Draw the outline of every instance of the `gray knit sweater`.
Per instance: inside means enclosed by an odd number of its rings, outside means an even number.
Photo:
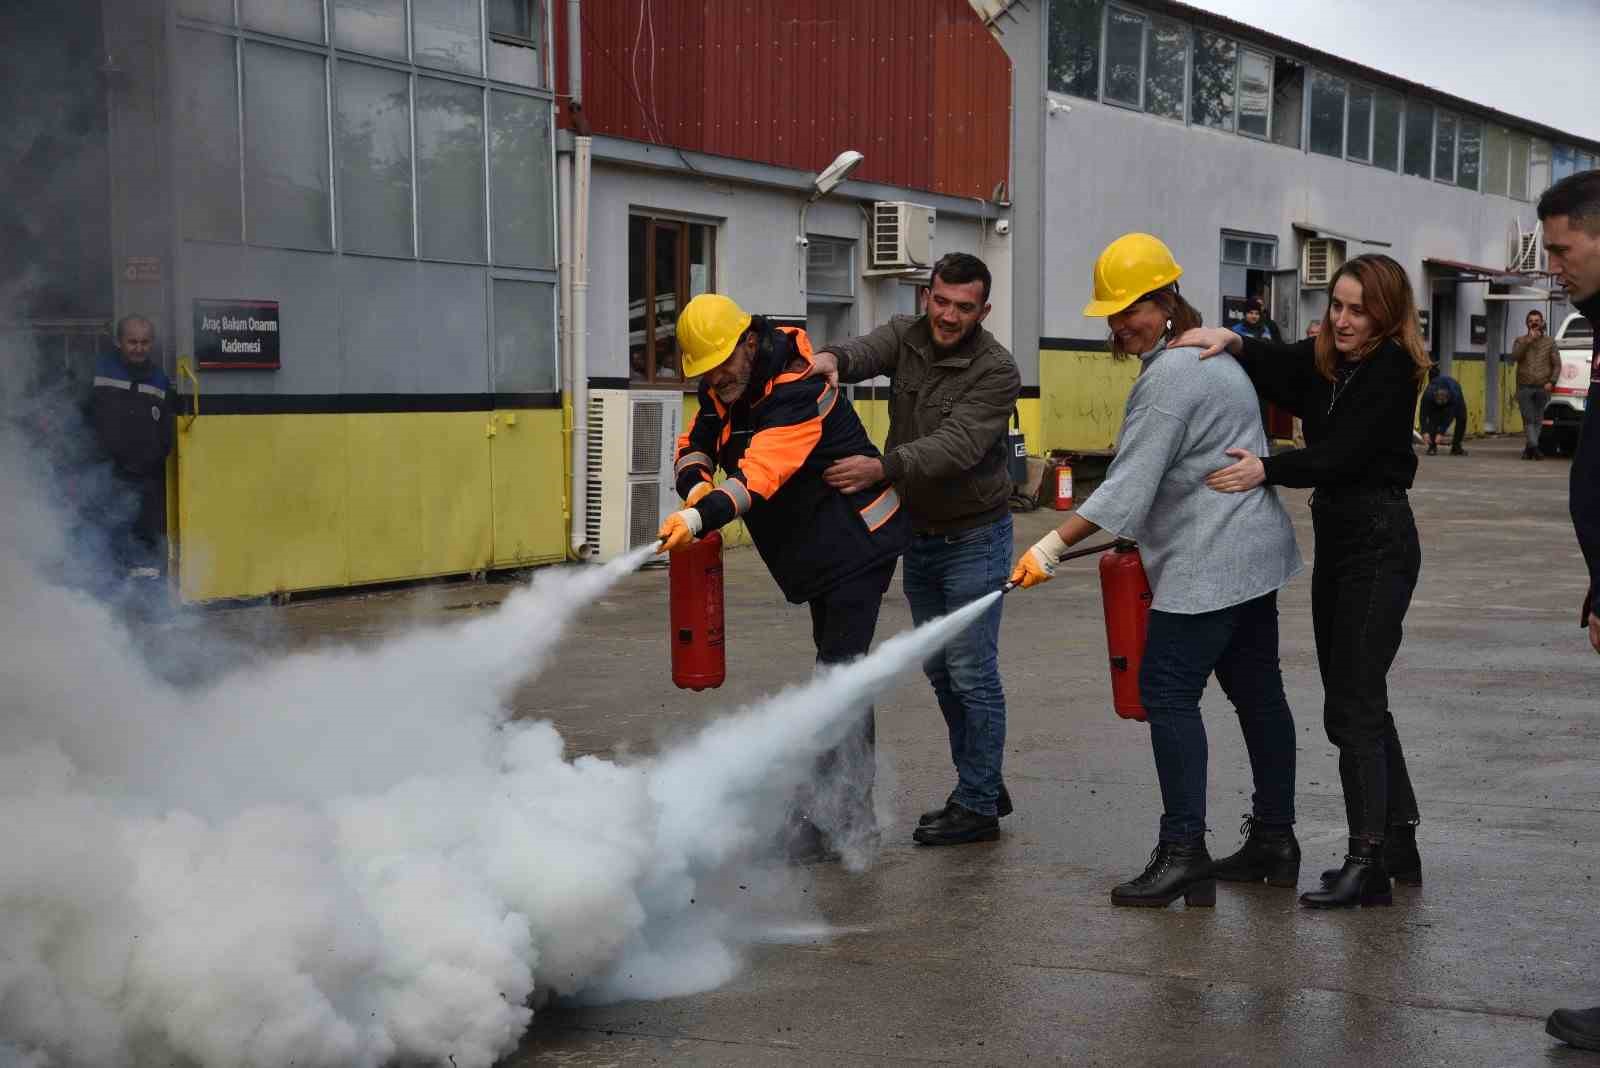
[[[1207,474],[1234,462],[1224,451],[1237,446],[1262,457],[1268,452],[1257,395],[1242,367],[1228,354],[1201,361],[1195,348],[1166,349],[1164,344],[1141,357],[1141,370],[1128,399],[1116,455],[1103,482],[1079,509],[1079,515],[1111,533],[1137,540],[1154,595],[1153,609],[1178,614],[1198,614],[1237,605],[1280,588],[1303,569],[1290,518],[1270,486],[1235,494],[1212,491],[1203,483]]]

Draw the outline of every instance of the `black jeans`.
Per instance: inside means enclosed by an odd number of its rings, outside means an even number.
[[[1325,728],[1330,741],[1339,748],[1339,767],[1351,837],[1381,842],[1389,826],[1418,822],[1418,807],[1388,699],[1386,676],[1402,641],[1404,619],[1420,572],[1421,550],[1412,512],[1404,490],[1318,490],[1311,499],[1316,549],[1311,595],[1314,629],[1325,699]]]
[[[884,594],[890,585],[897,562],[894,558],[845,581],[808,602],[818,665],[842,664],[860,658],[870,650]],[[849,826],[872,815],[872,787],[875,776],[875,713],[870,706],[842,743],[818,757],[814,795],[802,800],[802,807],[814,810],[826,794],[825,806],[836,810],[829,819],[822,813],[816,813],[828,827]]]
[[[1294,822],[1296,739],[1291,711],[1285,697],[1279,661],[1276,592],[1225,609],[1192,615],[1151,611],[1147,644],[1140,672],[1140,697],[1146,709],[1163,804],[1159,839],[1185,843],[1203,837],[1206,827],[1207,740],[1200,712],[1200,700],[1209,677],[1214,673],[1239,716],[1254,779],[1253,815],[1263,823],[1287,825]]]
[[[1444,434],[1453,426],[1452,448],[1459,448],[1463,442],[1467,421],[1467,411],[1464,401],[1449,408],[1443,408],[1430,404],[1425,399],[1420,420],[1422,433],[1427,436],[1430,444],[1434,443],[1436,438]]]

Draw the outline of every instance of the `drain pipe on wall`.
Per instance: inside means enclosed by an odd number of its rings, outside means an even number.
[[[571,524],[569,541],[572,555],[583,558],[595,548],[587,544],[588,412],[587,336],[588,244],[592,139],[583,110],[582,41],[581,0],[567,0],[568,86],[569,107],[577,134],[571,165],[568,267],[568,305],[567,326],[569,334],[570,370],[569,396],[572,404],[571,463]]]

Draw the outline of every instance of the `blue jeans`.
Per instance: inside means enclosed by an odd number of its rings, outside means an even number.
[[[948,728],[952,760],[959,776],[953,800],[978,814],[993,816],[1002,782],[1002,763],[1005,741],[1005,702],[998,669],[998,637],[1002,604],[998,602],[939,652],[923,663]],[[1012,554],[1012,520],[1009,514],[994,522],[950,535],[916,535],[903,558],[903,586],[916,625],[946,614],[1000,588],[1009,576]]]
[[[1186,843],[1202,837],[1206,829],[1207,742],[1199,703],[1209,677],[1213,672],[1238,713],[1255,782],[1251,813],[1262,823],[1286,825],[1294,823],[1296,740],[1292,715],[1284,693],[1278,650],[1278,618],[1275,592],[1226,609],[1191,615],[1152,611],[1140,677],[1141,699],[1146,709],[1163,804],[1160,840]]]

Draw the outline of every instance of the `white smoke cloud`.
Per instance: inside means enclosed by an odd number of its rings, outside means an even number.
[[[58,523],[26,488],[22,449],[0,448],[0,621],[0,1043],[0,1063],[31,1067],[139,1064],[375,1066],[395,1061],[487,1066],[516,1047],[542,997],[662,996],[708,988],[733,976],[751,921],[718,900],[723,874],[736,868],[752,889],[781,901],[784,878],[754,862],[780,825],[786,800],[874,694],[969,621],[988,601],[883,645],[871,657],[731,715],[652,759],[627,765],[591,757],[565,761],[561,738],[549,724],[507,720],[509,693],[548,661],[566,624],[649,551],[597,568],[549,569],[493,613],[461,625],[423,629],[375,646],[326,649],[245,667],[204,685],[178,689],[147,669],[129,635],[100,603],[40,578],[37,549],[60,539]]]

